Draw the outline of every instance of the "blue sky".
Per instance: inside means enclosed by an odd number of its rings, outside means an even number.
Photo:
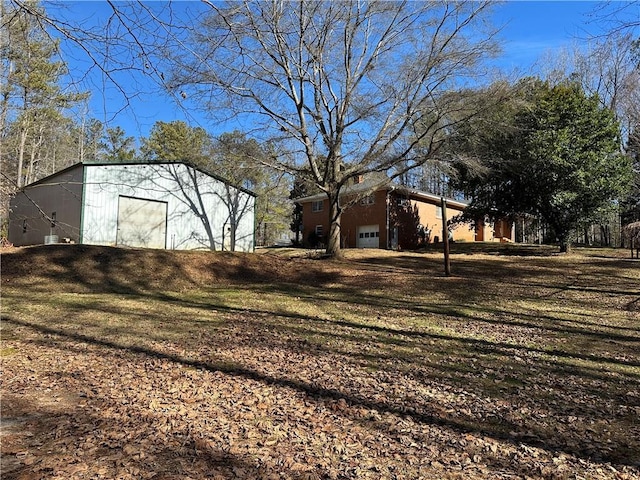
[[[501,35],[504,52],[498,64],[507,71],[517,70],[522,75],[535,73],[540,66],[539,61],[581,42],[598,27],[592,21],[592,13],[601,4],[591,1],[510,1],[495,6],[494,20],[496,25],[504,25]],[[97,79],[90,88],[93,92],[90,107],[92,116],[112,126],[121,126],[131,137],[147,136],[152,125],[158,120],[164,121],[183,120],[192,125],[199,125],[213,133],[217,133],[207,121],[188,110],[189,102],[179,101],[156,94],[141,93],[126,107],[122,94],[112,88],[103,91],[101,80]],[[109,12],[109,6],[103,1],[85,2],[66,3],[69,12],[75,16],[81,14],[85,22],[96,22],[102,12]],[[179,2],[179,8],[199,9],[203,4],[199,2]],[[177,103],[182,103],[187,109],[179,107]],[[228,130],[235,128],[229,125]]]
[[[504,40],[504,67],[512,67],[527,71],[535,65],[541,57],[549,53],[558,52],[564,48],[570,48],[574,43],[582,41],[595,28],[591,15],[598,4],[594,2],[572,1],[511,1],[497,7],[495,16],[497,25],[505,25],[501,35]]]

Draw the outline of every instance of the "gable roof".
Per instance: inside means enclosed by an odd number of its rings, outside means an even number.
[[[98,162],[79,162],[22,187],[21,190],[44,183],[58,176],[80,167],[108,167],[142,165],[155,165],[159,166],[180,164],[190,168],[232,187],[237,189],[254,197],[258,197],[256,193],[248,189],[241,186],[237,186],[223,177],[214,173],[195,166],[187,162],[124,162],[120,163]]]
[[[434,194],[416,189],[413,189],[403,186],[396,185],[390,190],[399,192],[416,198],[421,200],[425,200],[438,203],[442,201],[443,196]],[[448,206],[457,207],[463,209],[467,207],[471,203],[466,201],[457,200],[450,198],[445,197]]]
[[[414,198],[418,200],[427,201],[431,203],[437,203],[441,202],[442,196],[400,185],[393,184],[389,178],[385,177],[384,179],[378,178],[366,179],[360,183],[352,185],[342,189],[341,196],[367,192],[373,192],[383,190],[390,192],[397,192]],[[323,192],[293,200],[297,203],[305,203],[313,201],[323,200],[327,198],[326,193]],[[456,207],[462,209],[466,208],[469,204],[469,202],[457,200],[449,198],[445,198],[449,206]]]
[[[386,175],[382,176],[376,175],[366,175],[361,182],[347,186],[342,188],[341,192],[341,196],[346,195],[358,194],[358,193],[378,191],[384,189],[389,189],[392,185],[390,179]],[[300,203],[306,203],[306,202],[319,200],[327,198],[327,194],[323,192],[321,192],[314,194],[294,199],[295,202]]]

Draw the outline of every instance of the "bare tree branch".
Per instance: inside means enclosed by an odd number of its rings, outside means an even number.
[[[480,62],[494,48],[492,32],[476,30],[491,5],[481,2],[369,2],[363,1],[327,2],[301,1],[294,5],[278,0],[260,2],[246,1],[223,7],[211,1],[211,12],[193,35],[189,51],[172,58],[176,65],[171,83],[212,101],[211,112],[222,117],[236,116],[246,118],[262,136],[286,145],[295,162],[284,160],[280,168],[303,173],[330,197],[332,222],[338,230],[341,210],[339,192],[353,177],[372,172],[386,171],[407,160],[407,169],[417,166],[435,155],[449,123],[461,120],[458,103],[450,101],[449,91],[459,91],[466,81],[478,82],[474,74]]]

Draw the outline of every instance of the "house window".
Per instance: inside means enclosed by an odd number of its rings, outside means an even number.
[[[436,208],[436,212],[435,212],[437,220],[438,219],[442,219],[442,207],[438,205],[434,208]]]
[[[22,229],[22,234],[27,233],[27,220],[25,219],[23,220]]]
[[[410,206],[411,203],[409,199],[405,198],[397,198],[397,205],[403,207]]]
[[[316,225],[315,230],[316,235],[319,237],[321,237],[323,234],[323,226],[321,225]]]
[[[312,204],[312,212],[319,212],[323,210],[323,206],[324,202],[323,200],[319,200],[317,201],[313,201]]]
[[[375,203],[375,199],[373,194],[370,194],[361,199],[360,202],[361,205],[371,205]]]

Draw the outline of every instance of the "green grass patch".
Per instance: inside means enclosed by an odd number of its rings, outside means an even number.
[[[0,357],[4,357],[14,355],[19,352],[16,348],[12,347],[0,347]]]

